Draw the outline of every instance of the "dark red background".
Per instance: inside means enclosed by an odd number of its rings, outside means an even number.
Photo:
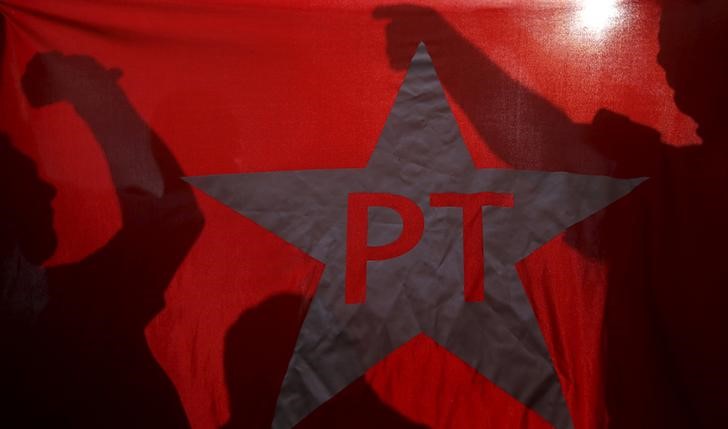
[[[49,265],[78,261],[104,244],[120,226],[118,206],[106,164],[93,137],[68,104],[34,110],[24,99],[18,80],[33,53],[53,50],[92,56],[105,66],[123,70],[120,83],[142,116],[169,146],[188,175],[295,169],[365,166],[405,73],[391,68],[386,53],[385,22],[371,17],[377,1],[147,1],[11,0],[0,5],[6,20],[7,41],[2,73],[0,125],[17,147],[36,161],[42,177],[59,189],[54,205],[59,246]],[[467,38],[516,79],[566,112],[574,121],[589,123],[600,108],[612,109],[661,132],[663,140],[675,146],[698,143],[692,121],[677,110],[663,72],[656,61],[659,7],[650,1],[624,4],[623,15],[612,30],[599,37],[580,27],[575,2],[513,2],[430,2]],[[196,193],[207,221],[203,232],[166,291],[166,307],[145,330],[150,348],[178,390],[190,422],[194,428],[216,428],[228,421],[230,413],[224,367],[225,335],[238,317],[277,294],[311,295],[321,264],[201,193]],[[606,277],[605,264],[580,254],[559,237],[524,261],[519,268],[547,340],[577,429],[607,427],[603,338]],[[430,340],[420,336],[367,372],[365,381],[389,407],[413,421],[436,427],[550,427],[534,414]],[[274,338],[251,333],[242,346],[250,356],[239,363],[263,371],[267,361],[287,362],[302,309],[293,305],[282,318],[263,318],[261,323],[280,324],[285,334]],[[452,104],[464,137],[479,167],[508,167],[508,163],[493,154],[460,108]],[[355,392],[323,407],[345,421],[358,406]]]

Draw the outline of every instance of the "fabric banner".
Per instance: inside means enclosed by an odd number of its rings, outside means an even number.
[[[581,428],[717,428],[728,424],[728,338],[723,306],[728,301],[725,214],[728,209],[728,3],[720,0],[500,0],[395,2],[311,0],[5,0],[0,3],[0,171],[2,188],[0,314],[0,426],[11,428]]]

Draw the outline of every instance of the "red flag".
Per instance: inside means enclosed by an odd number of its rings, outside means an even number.
[[[11,0],[1,3],[3,32],[0,107],[3,215],[0,351],[1,422],[8,427],[127,427],[174,428],[341,427],[720,428],[728,416],[725,359],[728,349],[722,312],[728,275],[724,262],[726,185],[727,7],[719,0],[425,2],[409,5],[375,2],[199,0],[26,2]]]

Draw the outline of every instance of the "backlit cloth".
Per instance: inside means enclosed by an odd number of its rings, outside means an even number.
[[[409,339],[403,330],[341,335],[362,356],[342,354],[340,346],[316,355],[337,364],[310,362],[310,368],[326,368],[326,374],[360,374],[340,390],[320,369],[307,372],[304,385],[323,393],[297,428],[721,428],[728,417],[728,356],[724,303],[728,297],[728,34],[726,2],[717,1],[508,0],[418,2],[416,6],[373,1],[21,0],[1,1],[3,47],[0,73],[1,282],[0,282],[0,426],[90,428],[289,428],[294,420],[280,417],[303,397],[287,383],[289,365],[303,365],[306,347],[324,347],[304,339],[333,326],[367,326],[337,322],[308,323],[319,287],[327,286],[327,259],[295,240],[319,237],[306,218],[265,224],[271,215],[293,213],[284,203],[270,204],[291,173],[361,171],[387,157],[405,163],[419,158],[382,142],[417,139],[431,164],[419,169],[384,169],[425,194],[461,192],[459,189],[430,189],[427,171],[457,176],[448,159],[467,160],[464,170],[493,172],[487,188],[477,192],[511,192],[515,188],[560,211],[523,212],[523,230],[538,232],[537,225],[569,217],[555,236],[534,237],[514,263],[512,284],[523,285],[516,295],[490,288],[488,207],[482,217],[485,232],[485,301],[511,311],[538,331],[511,330],[515,342],[550,361],[543,387],[511,390],[503,375],[523,364],[516,353],[484,374],[480,361],[467,362],[458,346],[486,328],[478,320],[441,337],[426,334],[448,325],[448,313]],[[350,175],[322,187],[316,175],[300,175],[305,215],[332,204],[335,186],[353,183]],[[393,281],[407,284],[419,261],[369,254],[369,281],[395,266]],[[393,241],[414,215],[371,217],[370,249]],[[200,177],[253,177],[254,173],[287,173],[237,194],[235,186],[206,188]],[[344,208],[327,225],[348,225],[329,245],[344,265],[353,214]],[[427,153],[427,136],[447,135],[465,148],[456,158]],[[426,243],[434,230],[427,210],[463,214],[431,199],[416,200],[427,216],[420,242]],[[352,372],[375,338],[393,346],[391,352]],[[368,295],[334,304],[346,310],[388,297],[368,285]],[[423,84],[405,85],[409,70],[421,59],[437,74],[423,71]],[[395,100],[405,99],[404,122],[425,134],[399,133]],[[410,195],[383,179],[381,190],[354,186],[349,192]],[[423,301],[437,293],[391,294],[392,303]],[[563,188],[564,178],[589,178],[592,187]],[[453,263],[446,273],[468,282],[468,268]],[[616,192],[589,212],[582,203],[603,196],[606,188]],[[520,191],[499,204],[518,208]],[[566,414],[544,412],[563,399]],[[409,308],[389,306],[391,314],[406,314]],[[604,184],[627,183],[621,193]],[[266,204],[247,204],[260,193]],[[488,357],[490,343],[476,345]]]

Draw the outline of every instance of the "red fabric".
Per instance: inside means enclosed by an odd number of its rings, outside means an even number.
[[[724,242],[707,242],[705,228],[722,224],[726,180],[721,157],[701,156],[695,163],[676,149],[700,143],[691,119],[679,111],[657,60],[660,7],[652,2],[628,2],[618,31],[601,40],[571,33],[576,7],[573,3],[487,2],[431,2],[448,22],[514,79],[561,110],[570,120],[599,129],[606,108],[658,132],[641,140],[655,145],[628,146],[632,137],[619,137],[620,126],[607,125],[598,138],[583,137],[611,162],[593,161],[578,153],[572,161],[527,146],[508,154],[493,148],[477,127],[481,113],[466,96],[484,82],[468,72],[478,66],[468,51],[434,47],[430,52],[477,167],[524,168],[629,177],[662,176],[607,209],[611,215],[600,214],[553,240],[519,265],[519,272],[530,297],[557,370],[576,428],[721,427],[726,403],[724,357],[719,338],[724,293],[704,288],[724,281]],[[53,205],[58,247],[46,266],[76,263],[107,244],[123,221],[106,161],[91,131],[66,102],[38,109],[30,106],[20,86],[25,67],[36,52],[89,55],[107,68],[120,69],[119,85],[140,115],[176,157],[186,175],[318,168],[365,167],[405,73],[389,64],[386,20],[372,16],[379,2],[186,0],[145,1],[7,0],[0,4],[6,35],[0,94],[0,128],[17,148],[34,161],[42,178],[58,189]],[[279,387],[302,320],[322,267],[308,256],[205,195],[194,192],[206,224],[164,292],[164,305],[144,329],[148,346],[178,394],[191,427],[269,427]],[[302,423],[301,427],[392,427],[419,424],[440,428],[547,428],[547,423],[439,346],[421,335],[394,353]],[[684,265],[685,291],[673,288],[674,281],[656,272],[659,264]],[[653,202],[667,191],[670,207]],[[620,257],[603,255],[616,246],[624,250]],[[669,164],[672,174],[659,176],[655,170]],[[501,103],[517,107],[517,92]],[[660,242],[672,224],[675,237]],[[519,129],[507,123],[504,132],[516,135]]]

